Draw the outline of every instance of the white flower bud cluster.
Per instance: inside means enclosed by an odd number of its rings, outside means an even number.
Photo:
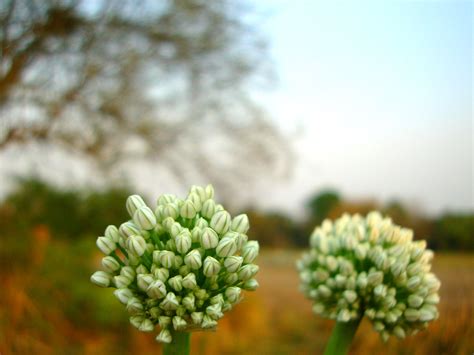
[[[109,225],[103,235],[97,239],[97,246],[106,255],[102,261],[103,271],[97,271],[91,277],[92,282],[101,287],[115,287],[114,294],[129,312],[131,324],[142,331],[153,331],[157,324],[161,330],[156,341],[167,343],[172,341],[172,331],[188,331],[198,329],[214,328],[222,315],[240,301],[242,290],[254,291],[259,285],[254,278],[259,268],[254,262],[259,252],[258,242],[248,240],[249,219],[244,213],[233,218],[223,207],[215,202],[213,186],[206,187],[193,186],[186,199],[180,199],[173,195],[166,194],[159,197],[154,211],[148,207],[140,196],[134,195],[127,198],[126,207],[132,219],[117,227]]]
[[[393,224],[390,218],[385,218],[378,212],[370,212],[365,219],[359,215],[352,216],[345,214],[334,222],[326,220],[314,230],[310,238],[310,251],[305,253],[297,263],[300,274],[302,292],[314,302],[313,311],[321,316],[343,322],[354,320],[367,316],[373,324],[374,329],[380,333],[383,340],[387,340],[391,334],[403,338],[427,327],[429,322],[438,318],[438,310],[440,281],[430,271],[433,252],[427,249],[425,240],[413,241],[413,231]]]

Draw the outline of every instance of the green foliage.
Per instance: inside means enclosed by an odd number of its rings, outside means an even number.
[[[5,233],[10,235],[19,233],[28,234],[37,226],[46,226],[49,233],[55,237],[64,238],[75,238],[94,235],[103,231],[108,224],[121,221],[127,218],[126,213],[123,207],[126,199],[131,193],[127,188],[113,187],[103,191],[85,191],[60,189],[39,179],[33,177],[18,179],[16,188],[6,199],[0,210],[0,216],[5,217],[1,219],[0,226]]]
[[[313,221],[318,224],[327,218],[332,209],[341,202],[341,198],[339,194],[335,191],[331,190],[326,190],[316,195],[310,199],[307,205],[310,211]]]
[[[440,249],[453,250],[470,251],[474,250],[474,214],[459,215],[448,214],[443,216],[434,223],[431,239],[432,248]]]

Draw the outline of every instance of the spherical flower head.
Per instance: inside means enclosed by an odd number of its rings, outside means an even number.
[[[321,316],[343,322],[347,322],[367,316],[371,321],[375,329],[385,341],[392,335],[403,338],[427,327],[428,323],[438,318],[438,310],[440,281],[430,272],[433,251],[426,249],[426,241],[413,241],[413,231],[393,224],[390,218],[383,217],[379,212],[371,212],[364,218],[359,215],[350,216],[346,214],[333,222],[326,220],[314,230],[310,238],[310,250],[303,255],[297,264],[300,273],[301,289],[306,296],[314,302],[313,311]]]
[[[154,206],[148,206],[140,195],[131,195],[125,205],[131,219],[118,226],[108,226],[103,237],[98,237],[97,246],[105,255],[102,261],[103,270],[95,272],[90,279],[96,286],[116,288],[114,295],[125,307],[130,317],[130,323],[141,331],[149,332],[159,328],[157,341],[171,343],[173,331],[189,331],[216,327],[219,319],[242,299],[243,290],[254,291],[258,286],[255,276],[259,269],[255,263],[259,250],[257,241],[248,241],[249,220],[245,214],[232,217],[224,208],[214,200],[214,188],[209,184],[207,187],[192,186],[187,197],[183,200],[172,194],[161,195]]]

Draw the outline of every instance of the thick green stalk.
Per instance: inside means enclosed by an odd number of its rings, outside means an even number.
[[[190,340],[191,332],[177,332],[171,331],[172,338],[172,342],[168,344],[164,344],[163,351],[163,355],[190,355]]]
[[[361,320],[361,317],[360,319],[348,322],[337,322],[333,329],[332,333],[325,350],[324,355],[345,355],[348,351],[353,339]]]

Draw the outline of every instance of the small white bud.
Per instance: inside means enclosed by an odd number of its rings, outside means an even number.
[[[120,266],[119,262],[113,257],[111,256],[107,256],[102,259],[102,265],[106,271],[114,273],[112,272],[114,272],[120,269]]]
[[[178,308],[179,304],[178,300],[177,300],[176,296],[173,292],[169,292],[168,294],[167,292],[165,299],[161,302],[160,307],[165,310],[172,311],[170,310],[175,310]]]
[[[217,234],[213,229],[209,228],[205,228],[202,233],[200,243],[201,241],[201,246],[205,249],[210,249],[214,248],[218,245],[219,241],[218,235]]]
[[[407,286],[408,290],[412,291],[416,290],[416,289],[421,283],[421,278],[418,276],[414,276],[410,278],[407,281],[406,288]]]
[[[343,309],[338,313],[337,317],[337,321],[340,322],[348,322],[351,318],[351,316],[349,310],[345,309]]]
[[[166,268],[156,268],[153,272],[154,277],[158,280],[162,280],[160,281],[165,282],[168,280],[169,276],[169,270]]]
[[[203,272],[206,277],[210,277],[218,274],[221,268],[221,266],[219,262],[214,258],[210,256],[208,256],[204,261],[204,263]]]
[[[384,274],[380,271],[376,271],[374,272],[370,272],[367,278],[368,285],[369,284],[373,286],[376,286],[382,283],[384,276]]]
[[[202,328],[207,329],[213,328],[217,325],[217,321],[213,319],[208,315],[207,314],[203,316],[203,319],[201,324]]]
[[[183,278],[181,275],[178,275],[173,277],[168,280],[169,285],[176,291],[178,291],[178,292],[182,290],[183,286],[182,284]]]
[[[237,250],[237,246],[234,239],[232,238],[224,238],[219,241],[219,242],[216,248],[216,254],[221,257],[225,257],[233,255]]]
[[[145,253],[146,247],[147,247],[146,242],[142,236],[138,235],[132,235],[134,236],[130,236],[127,240],[127,248],[130,252],[136,256],[141,256]]]
[[[423,298],[415,294],[411,294],[408,298],[408,303],[409,307],[413,308],[417,308],[421,306],[423,302]]]
[[[207,199],[213,199],[214,197],[214,189],[212,185],[210,184],[205,187],[205,191]]]
[[[182,299],[182,304],[187,310],[192,312],[193,311],[195,310],[195,298],[194,294],[190,293]]]
[[[231,222],[231,217],[229,213],[227,211],[223,210],[224,211],[219,211],[214,214],[210,222],[210,227],[216,231],[217,233],[222,234],[226,233],[229,230]]]
[[[228,256],[224,261],[224,265],[227,271],[231,273],[233,273],[237,271],[241,266],[243,261],[243,258],[240,256]]]
[[[192,242],[191,235],[189,231],[185,229],[179,234],[175,237],[175,242],[177,251],[182,254],[185,254],[191,247]]]
[[[401,326],[395,326],[393,330],[393,334],[399,338],[400,339],[404,339],[406,336],[406,334],[404,330]]]
[[[146,292],[150,284],[153,283],[154,279],[152,275],[150,274],[139,274],[137,277],[137,284],[139,288],[140,289],[145,292]]]
[[[104,287],[105,288],[109,286],[111,281],[111,275],[103,271],[96,271],[90,278],[91,282],[100,287]]]
[[[346,299],[349,304],[350,304],[354,303],[357,298],[357,295],[355,291],[351,290],[345,290],[343,293],[344,298]]]
[[[322,284],[317,287],[317,289],[320,296],[321,294],[321,297],[326,298],[330,297],[332,293],[331,289],[326,286],[327,285]]]
[[[239,233],[246,234],[250,227],[249,222],[248,216],[245,214],[241,214],[237,216],[232,220],[231,229],[231,230]]]
[[[185,329],[187,325],[186,321],[182,318],[178,316],[174,316],[172,322],[173,324],[173,328],[177,331]]]
[[[233,287],[226,288],[225,295],[228,301],[234,304],[240,300],[241,290],[239,287]]]
[[[137,209],[146,205],[141,196],[135,194],[128,197],[126,201],[126,208],[130,216],[133,217],[133,216]]]
[[[206,218],[211,219],[215,212],[215,204],[214,200],[210,199],[208,199],[203,203],[201,211],[201,215]]]
[[[191,219],[195,217],[197,213],[197,209],[195,205],[190,200],[186,200],[180,209],[180,215],[184,218]]]
[[[172,337],[170,331],[166,329],[162,329],[158,336],[156,337],[156,341],[161,342],[159,343],[164,343],[168,344],[171,343],[172,339]]]
[[[200,268],[202,264],[201,255],[198,250],[195,249],[191,251],[184,257],[184,263],[191,268],[191,269],[196,270]]]
[[[225,276],[225,281],[227,285],[231,285],[236,283],[239,279],[238,278],[238,274],[234,272],[235,273],[230,273]]]
[[[420,311],[416,309],[410,308],[409,308],[405,310],[404,315],[405,319],[410,322],[414,322],[418,320],[420,317]]]
[[[197,287],[196,277],[194,273],[189,273],[183,278],[182,282],[182,286],[188,289],[193,289]]]
[[[114,282],[116,287],[119,288],[126,288],[131,284],[133,280],[127,277],[122,275],[119,275],[114,277]]]
[[[142,313],[144,308],[143,305],[138,298],[134,297],[133,297],[128,300],[126,307],[127,311],[131,314],[138,314]]]
[[[129,237],[133,235],[139,235],[140,233],[140,231],[138,227],[132,222],[124,222],[119,228],[120,233],[126,237]]]
[[[146,291],[149,297],[150,297],[154,299],[160,299],[166,296],[166,287],[164,283],[160,280],[156,280],[156,281],[151,282]]]
[[[208,199],[206,192],[204,188],[200,186],[193,185],[191,188],[190,192],[196,194],[199,198],[201,202],[203,202]]]
[[[96,244],[97,246],[101,251],[103,254],[108,255],[115,251],[116,247],[116,243],[113,240],[102,236],[97,238]]]
[[[175,254],[171,251],[161,251],[159,260],[160,260],[161,265],[168,269],[174,267],[175,261]]]
[[[246,264],[251,263],[255,260],[258,255],[259,251],[259,245],[257,241],[249,241],[243,248],[242,252],[243,260]]]
[[[238,274],[239,279],[245,281],[250,279],[254,276],[255,276],[259,269],[259,268],[257,265],[253,264],[249,264],[243,266],[239,269]]]
[[[259,285],[258,281],[252,278],[244,282],[243,286],[241,287],[245,290],[250,291],[255,291],[259,286]]]
[[[133,220],[136,225],[145,230],[152,230],[155,226],[157,222],[156,219],[155,215],[152,210],[148,207],[147,206],[143,206],[143,207],[138,208],[135,212],[133,216]]]
[[[194,207],[196,212],[200,212],[202,207],[202,203],[201,199],[198,194],[197,194],[193,192],[188,195],[187,200],[188,200],[192,203]]]
[[[159,326],[162,328],[167,328],[171,323],[171,317],[167,316],[161,316],[158,318]]]
[[[121,238],[121,236],[117,227],[113,225],[109,225],[106,229],[104,235],[108,238],[116,243],[118,243]]]
[[[192,319],[194,324],[199,325],[202,323],[203,317],[204,316],[203,312],[193,312],[191,313],[191,317]]]
[[[222,309],[221,304],[217,303],[216,304],[206,307],[206,314],[209,315],[212,319],[217,320],[223,317]]]
[[[126,305],[130,299],[130,298],[134,297],[133,293],[130,289],[126,288],[121,288],[114,291],[114,294],[119,301],[123,304]]]

